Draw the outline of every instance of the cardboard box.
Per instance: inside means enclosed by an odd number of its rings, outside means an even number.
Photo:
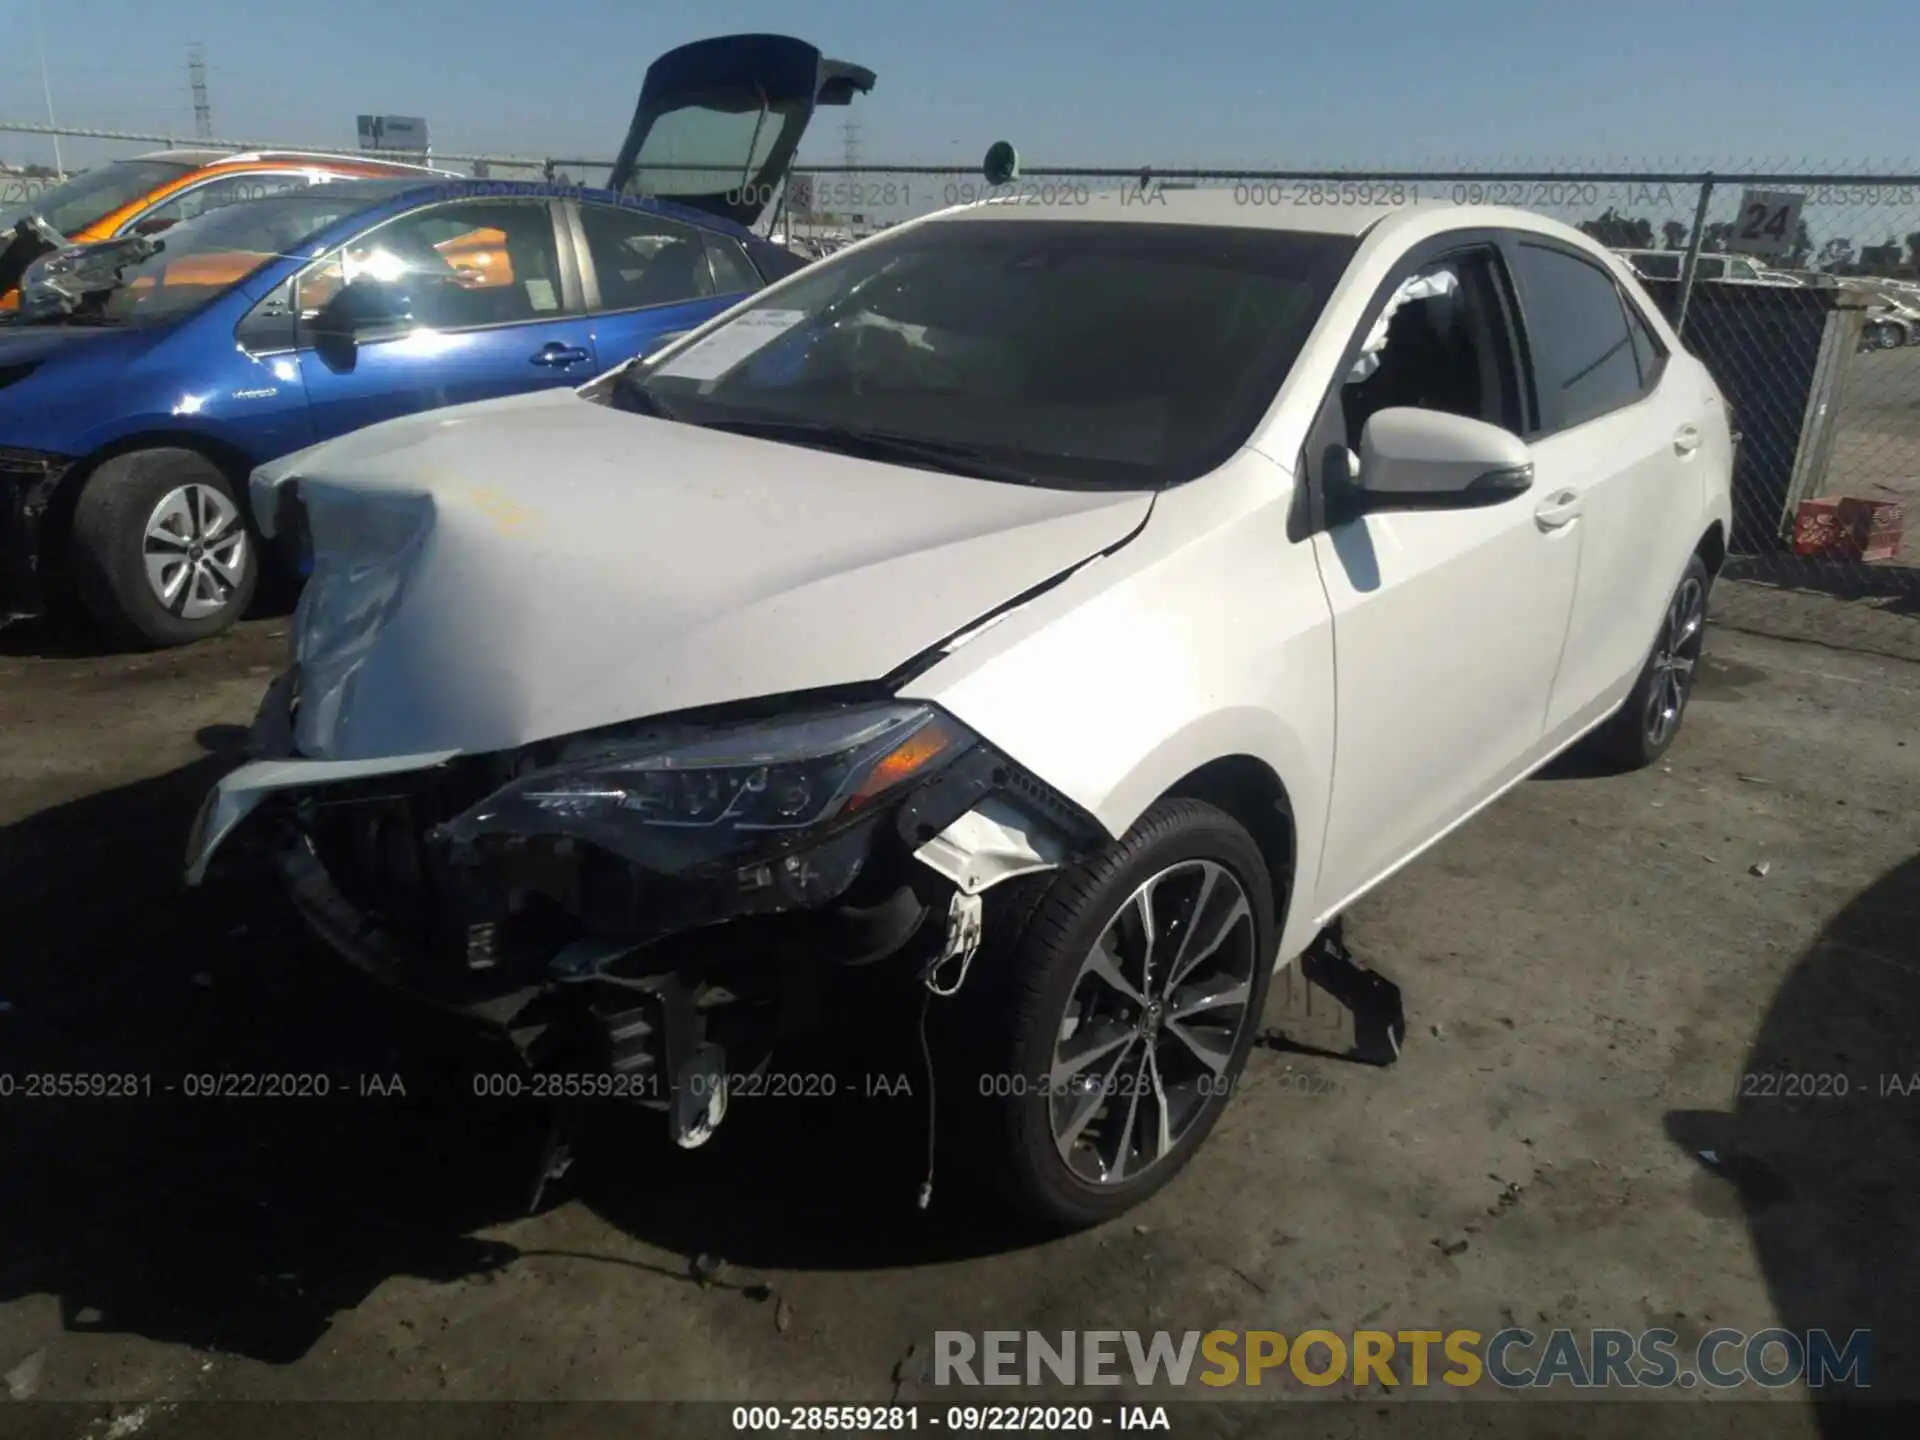
[[[1862,561],[1892,560],[1898,552],[1903,534],[1903,508],[1898,502],[1832,497],[1803,501],[1796,514],[1793,545],[1795,555],[1841,560]]]

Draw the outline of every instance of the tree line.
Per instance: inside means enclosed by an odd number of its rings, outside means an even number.
[[[1835,237],[1817,246],[1803,217],[1798,223],[1794,244],[1771,265],[1788,270],[1816,270],[1835,275],[1871,275],[1892,278],[1920,278],[1920,229],[1909,233],[1902,239],[1890,236],[1883,244],[1857,247],[1852,239]],[[1598,218],[1580,222],[1577,228],[1611,249],[1685,250],[1690,237],[1690,226],[1675,217],[1656,224],[1645,216],[1627,216],[1610,207]],[[1733,238],[1734,221],[1714,221],[1705,226],[1701,239],[1702,251],[1727,251]]]

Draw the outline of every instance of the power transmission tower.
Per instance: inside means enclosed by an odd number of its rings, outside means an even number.
[[[860,164],[859,136],[860,132],[859,120],[850,116],[842,126],[843,162],[850,173]],[[855,234],[865,217],[856,209],[848,215]],[[850,174],[844,192],[856,195],[860,193],[858,182]]]
[[[211,112],[207,90],[204,45],[196,41],[189,49],[189,67],[194,107],[195,132],[199,139],[211,139],[213,135]]]

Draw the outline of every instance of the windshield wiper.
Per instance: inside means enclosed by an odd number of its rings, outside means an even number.
[[[740,419],[693,422],[706,428],[833,451],[864,458],[901,463],[976,478],[1023,484],[1046,483],[1051,477],[993,459],[983,449],[962,443],[928,440],[883,432],[815,423]]]

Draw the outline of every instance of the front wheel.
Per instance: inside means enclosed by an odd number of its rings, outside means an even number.
[[[102,463],[87,480],[76,505],[72,530],[71,573],[79,598],[97,624],[115,638],[151,648],[179,646],[225,631],[246,611],[259,580],[257,550],[231,483],[214,463],[194,450],[158,448],[121,454]]]
[[[969,1139],[974,1169],[995,1175],[1016,1205],[1053,1228],[1078,1228],[1112,1217],[1143,1201],[1185,1166],[1218,1119],[1247,1059],[1267,993],[1277,939],[1270,881],[1261,853],[1247,832],[1227,814],[1198,801],[1176,800],[1154,806],[1123,839],[1098,856],[1040,882],[1045,890],[1000,937],[990,933],[961,1017],[976,1045],[960,1076],[979,1123]]]
[[[1583,746],[1589,757],[1614,770],[1642,769],[1656,762],[1670,747],[1682,723],[1703,644],[1711,576],[1698,554],[1691,557],[1666,611],[1653,650],[1626,701],[1612,717],[1589,736]]]

